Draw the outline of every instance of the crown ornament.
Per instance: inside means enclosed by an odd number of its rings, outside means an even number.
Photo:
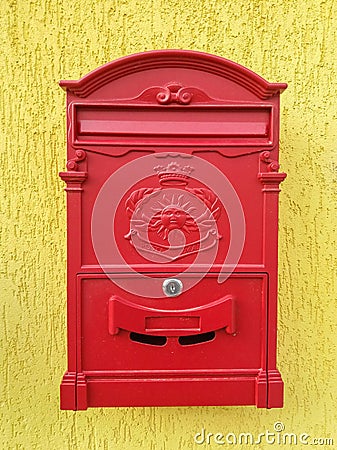
[[[193,172],[194,168],[190,166],[182,166],[176,162],[172,162],[165,166],[158,166],[154,167],[154,171],[157,172],[159,179],[159,183],[162,185],[187,186],[190,175]]]

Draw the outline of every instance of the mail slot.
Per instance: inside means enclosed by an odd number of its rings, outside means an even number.
[[[77,81],[61,81],[60,86],[67,91],[67,171],[59,172],[67,191],[67,301],[68,367],[61,384],[61,409],[83,410],[89,407],[134,406],[224,405],[253,405],[266,408],[283,407],[283,382],[276,364],[278,225],[278,207],[279,185],[287,175],[279,170],[279,97],[287,84],[268,82],[245,67],[214,55],[185,50],[160,50],[128,56],[102,66]]]

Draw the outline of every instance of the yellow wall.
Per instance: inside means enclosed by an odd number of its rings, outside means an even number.
[[[3,351],[1,406],[4,415],[0,427],[1,449],[54,449],[183,450],[193,448],[222,448],[215,444],[194,445],[192,437],[204,427],[209,432],[229,433],[273,431],[273,423],[281,420],[288,432],[309,434],[313,437],[333,437],[337,449],[336,378],[336,274],[336,251],[334,195],[336,187],[337,101],[337,2],[333,0],[67,0],[1,0],[0,39],[3,54],[0,59],[1,91],[0,95],[1,113],[1,235],[4,256],[1,266],[1,344]],[[285,383],[285,407],[281,410],[261,410],[251,407],[137,408],[97,409],[74,413],[59,410],[59,383],[66,367],[65,294],[65,193],[57,171],[65,169],[65,94],[58,86],[58,79],[77,79],[98,66],[123,55],[159,48],[181,48],[205,51],[223,56],[251,68],[269,81],[288,82],[290,87],[282,94],[281,137],[281,165],[288,174],[281,193],[279,364]],[[265,444],[230,448],[274,448]]]

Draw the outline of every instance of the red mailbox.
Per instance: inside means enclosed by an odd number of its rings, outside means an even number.
[[[276,365],[278,212],[279,183],[287,176],[279,171],[278,156],[279,126],[279,96],[287,84],[270,83],[246,68],[220,57],[192,51],[162,50],[129,56],[104,65],[77,81],[61,81],[60,85],[67,91],[68,170],[59,174],[66,183],[67,200],[68,255],[68,367],[61,384],[61,409],[75,409],[108,406],[231,405],[255,405],[259,407],[281,407],[283,402],[283,382]]]

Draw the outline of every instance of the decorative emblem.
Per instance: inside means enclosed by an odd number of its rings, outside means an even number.
[[[71,171],[76,171],[79,169],[79,165],[78,163],[86,159],[86,153],[84,150],[80,149],[79,149],[75,151],[75,157],[73,158],[68,160],[66,165],[68,170]]]
[[[276,161],[271,159],[270,156],[270,152],[268,151],[263,151],[260,156],[260,160],[267,164],[268,164],[267,169],[268,172],[278,172],[280,167],[279,163]]]
[[[188,187],[190,176],[194,169],[190,165],[182,166],[173,161],[166,166],[154,166],[154,171],[158,174],[160,187],[156,188],[142,188],[133,192],[127,200],[125,204],[130,223],[130,229],[125,238],[129,240],[143,256],[151,254],[151,260],[158,262],[169,260],[173,261],[181,257],[197,253],[212,248],[221,237],[218,233],[216,223],[220,215],[220,201],[212,191],[206,188],[192,188]]]
[[[191,86],[184,86],[181,82],[173,81],[163,86],[152,86],[144,90],[135,100],[148,103],[153,103],[155,102],[161,105],[168,105],[175,104],[183,106],[193,103],[218,103],[219,100],[211,98],[208,94],[199,88]]]
[[[183,104],[188,104],[192,101],[193,93],[187,88],[185,88],[181,85],[177,83],[171,83],[161,89],[156,96],[156,100],[161,104],[168,104],[173,103]]]

